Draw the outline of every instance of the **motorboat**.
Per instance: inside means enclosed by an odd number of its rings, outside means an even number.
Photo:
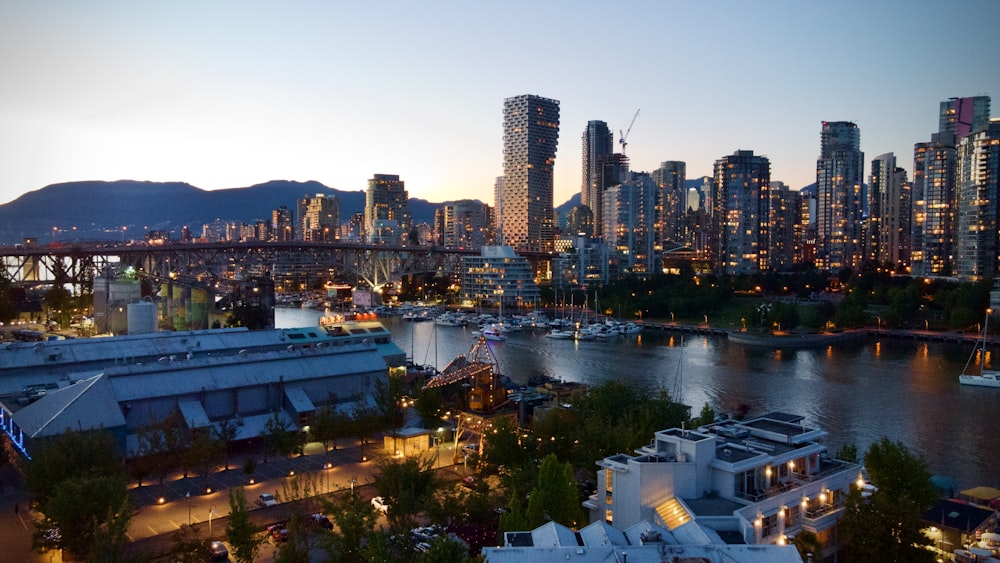
[[[988,327],[988,321],[992,311],[988,309],[983,325],[982,333],[967,362],[965,367],[959,377],[960,384],[965,385],[1000,388],[1000,371],[996,370],[989,370],[985,369],[987,353]],[[980,354],[978,370],[974,370],[970,371],[969,367],[973,362],[977,354]]]

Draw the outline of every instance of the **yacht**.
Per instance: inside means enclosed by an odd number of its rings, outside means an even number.
[[[965,367],[959,377],[960,384],[965,385],[989,387],[1000,388],[1000,371],[996,370],[989,370],[985,369],[987,350],[988,331],[987,327],[989,318],[992,311],[988,309],[984,320],[982,334],[973,350]],[[979,368],[970,372],[969,368],[978,352],[980,355]]]

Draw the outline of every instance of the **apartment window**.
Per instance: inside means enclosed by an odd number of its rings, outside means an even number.
[[[776,513],[769,516],[764,517],[762,523],[762,538],[767,538],[777,533],[778,515]]]
[[[606,504],[609,505],[613,504],[613,477],[614,473],[609,470],[605,470],[605,478],[606,500]]]
[[[608,524],[612,524],[613,522],[613,511],[610,509],[606,509],[605,515],[605,519]]]

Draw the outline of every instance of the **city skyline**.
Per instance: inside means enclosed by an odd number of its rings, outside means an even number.
[[[899,166],[912,173],[913,147],[937,130],[937,104],[953,97],[997,94],[1000,78],[994,71],[1000,45],[980,40],[1000,14],[1000,4],[985,0],[963,3],[960,11],[946,3],[887,1],[873,5],[852,1],[823,6],[778,0],[756,4],[645,2],[611,9],[600,3],[505,4],[473,6],[451,2],[373,7],[305,2],[292,9],[263,3],[138,5],[122,2],[25,4],[5,7],[0,21],[5,87],[0,98],[0,204],[53,183],[88,180],[183,181],[207,190],[247,186],[274,179],[315,180],[340,190],[362,191],[374,173],[399,174],[413,196],[433,201],[472,198],[491,203],[494,181],[502,172],[503,99],[529,93],[560,101],[561,140],[554,167],[554,202],[559,205],[581,190],[581,133],[592,119],[608,122],[618,152],[621,132],[641,109],[628,138],[628,156],[633,170],[652,172],[664,161],[686,162],[689,178],[711,175],[714,161],[737,150],[751,150],[770,159],[773,179],[797,189],[814,182],[821,121],[851,121],[862,130],[861,150],[867,154],[895,153]],[[955,38],[932,45],[947,9],[961,22]],[[960,47],[966,36],[976,49]]]

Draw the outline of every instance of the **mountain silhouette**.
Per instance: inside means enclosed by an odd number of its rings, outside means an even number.
[[[282,205],[294,211],[299,198],[319,194],[334,195],[339,199],[341,221],[346,221],[352,214],[363,211],[365,204],[365,192],[336,190],[314,181],[303,182],[276,180],[247,187],[207,191],[183,182],[157,182],[122,180],[113,182],[97,181],[84,181],[53,184],[25,194],[15,200],[0,206],[0,244],[16,244],[28,237],[36,237],[42,243],[73,240],[117,240],[123,237],[123,226],[126,238],[141,239],[146,230],[170,230],[172,238],[178,239],[181,228],[187,226],[197,235],[201,235],[202,225],[218,221],[251,224],[259,220],[270,221],[271,212]],[[415,222],[433,223],[434,211],[444,204],[433,203],[417,198],[409,198],[409,207]]]

